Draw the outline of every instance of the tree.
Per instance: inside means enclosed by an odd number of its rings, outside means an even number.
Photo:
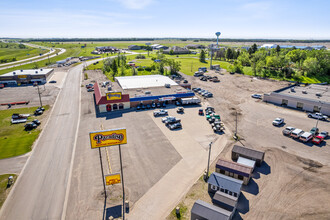
[[[317,59],[312,57],[310,57],[306,59],[303,63],[303,69],[307,74],[307,76],[312,76],[319,72],[321,68],[320,69],[320,65]]]
[[[258,49],[256,44],[254,43],[251,48],[252,53],[255,53]]]
[[[164,62],[162,62],[164,61],[160,62],[159,67],[159,73],[163,75],[164,75]]]
[[[244,51],[245,52],[241,52],[239,57],[236,59],[244,66],[249,66],[251,65],[249,55],[248,53]]]
[[[173,59],[168,59],[167,58],[166,63],[169,67],[170,68],[170,72],[171,74],[175,74],[179,72],[181,68],[181,63],[180,61],[176,61]]]
[[[132,74],[133,76],[137,75],[137,72],[135,67],[132,67]]]
[[[145,49],[148,51],[148,58],[149,56],[149,51],[152,51],[152,48],[148,45],[148,47],[147,45]]]
[[[174,55],[174,52],[172,48],[169,52],[169,55]]]
[[[276,49],[277,54],[279,54],[279,53],[281,50],[280,46],[278,45],[277,44]]]
[[[113,61],[111,67],[113,79],[114,81],[116,74],[117,76],[118,70],[117,62],[115,61]]]
[[[243,73],[243,66],[236,60],[235,59],[234,64],[232,70],[232,72],[239,73]]]
[[[228,48],[226,51],[226,59],[229,60],[233,58],[233,54],[231,48]]]
[[[205,57],[205,51],[203,50],[202,49],[199,57],[199,61],[203,63],[207,62],[206,61],[205,59],[206,55]]]

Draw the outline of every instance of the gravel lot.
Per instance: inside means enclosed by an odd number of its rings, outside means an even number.
[[[242,143],[247,146],[265,151],[266,155],[265,159],[266,163],[260,169],[256,169],[253,179],[243,193],[238,208],[239,212],[234,219],[329,219],[330,212],[326,205],[330,202],[330,151],[328,147],[329,139],[320,146],[314,145],[310,143],[304,144],[282,135],[282,130],[286,126],[292,126],[308,131],[316,125],[316,120],[308,118],[306,113],[265,103],[260,100],[252,99],[250,94],[259,93],[267,93],[286,86],[288,82],[281,82],[257,79],[241,75],[207,73],[207,75],[218,75],[221,83],[205,82],[190,76],[184,76],[196,87],[201,87],[213,92],[215,97],[208,100],[221,115],[224,122],[231,131],[235,131],[235,115],[238,111],[238,134],[242,139]],[[228,144],[218,157],[230,159],[233,144]],[[271,122],[277,117],[284,117],[286,124],[281,127],[274,127]],[[317,124],[320,130],[330,131],[330,123],[321,121]],[[191,196],[186,196],[190,198],[183,201],[190,211],[195,198]],[[201,187],[192,189],[208,192]],[[186,195],[193,195],[194,191],[190,190]]]

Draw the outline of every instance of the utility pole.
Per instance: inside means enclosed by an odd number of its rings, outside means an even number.
[[[208,158],[207,171],[205,176],[204,177],[205,180],[207,180],[209,175],[209,167],[210,159],[211,151],[211,147],[213,142],[210,142],[209,147],[209,153]]]
[[[39,95],[40,107],[42,107],[41,95],[40,92],[39,88],[39,84],[37,82],[38,95]]]
[[[321,113],[321,109],[323,104],[320,100],[321,105],[319,109],[320,114]],[[319,120],[319,117],[317,117],[316,128],[317,128]]]

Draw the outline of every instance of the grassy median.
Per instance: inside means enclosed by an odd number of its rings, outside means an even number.
[[[11,124],[11,117],[13,113],[26,114],[32,114],[38,107],[31,107],[29,108],[12,109],[4,110],[0,110],[0,159],[2,159],[21,155],[31,151],[32,145],[38,136],[41,130],[39,128],[29,131],[25,131],[24,128],[25,123],[15,124]],[[28,118],[28,121],[32,121],[34,119],[39,117],[32,116]],[[45,110],[49,109],[49,106],[44,106]]]
[[[8,178],[9,176],[13,176],[13,182],[14,184],[17,178],[17,175],[13,174],[3,174],[5,175],[0,175],[0,208],[1,208],[7,197],[9,193],[13,186],[13,184],[9,185],[8,184]]]

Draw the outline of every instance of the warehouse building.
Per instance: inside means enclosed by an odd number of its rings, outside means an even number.
[[[265,153],[260,151],[259,151],[249,148],[236,145],[235,144],[232,150],[232,160],[236,161],[237,159],[238,161],[239,157],[243,157],[248,159],[256,161],[256,165],[259,166],[260,166],[263,161],[264,161],[264,157]]]
[[[111,89],[109,92],[106,88],[102,90],[96,81],[94,86],[95,102],[98,109],[101,113],[136,107],[141,104],[146,105],[154,103],[164,102],[167,104],[171,104],[180,99],[185,98],[194,97],[195,94],[190,90],[188,90],[182,87],[168,77],[161,75],[144,75],[138,76],[115,77],[115,82],[111,84]]]
[[[227,176],[235,178],[235,179],[242,180],[244,185],[246,185],[248,184],[251,177],[252,172],[252,168],[239,164],[235,162],[219,159],[216,164],[216,172]]]
[[[194,204],[191,210],[191,220],[228,220],[232,218],[233,212],[228,211],[220,207],[218,207],[208,203],[201,200],[197,200]]]
[[[294,85],[283,88],[275,91],[268,94],[264,94],[263,101],[283,106],[297,109],[310,112],[320,112],[326,115],[330,115],[330,85],[311,84],[313,85],[304,86]]]
[[[32,84],[35,82],[42,84],[46,83],[47,81],[54,71],[54,69],[32,69],[28,70],[17,70],[1,75],[0,76],[0,84],[4,84],[6,86],[13,86],[25,84]]]

